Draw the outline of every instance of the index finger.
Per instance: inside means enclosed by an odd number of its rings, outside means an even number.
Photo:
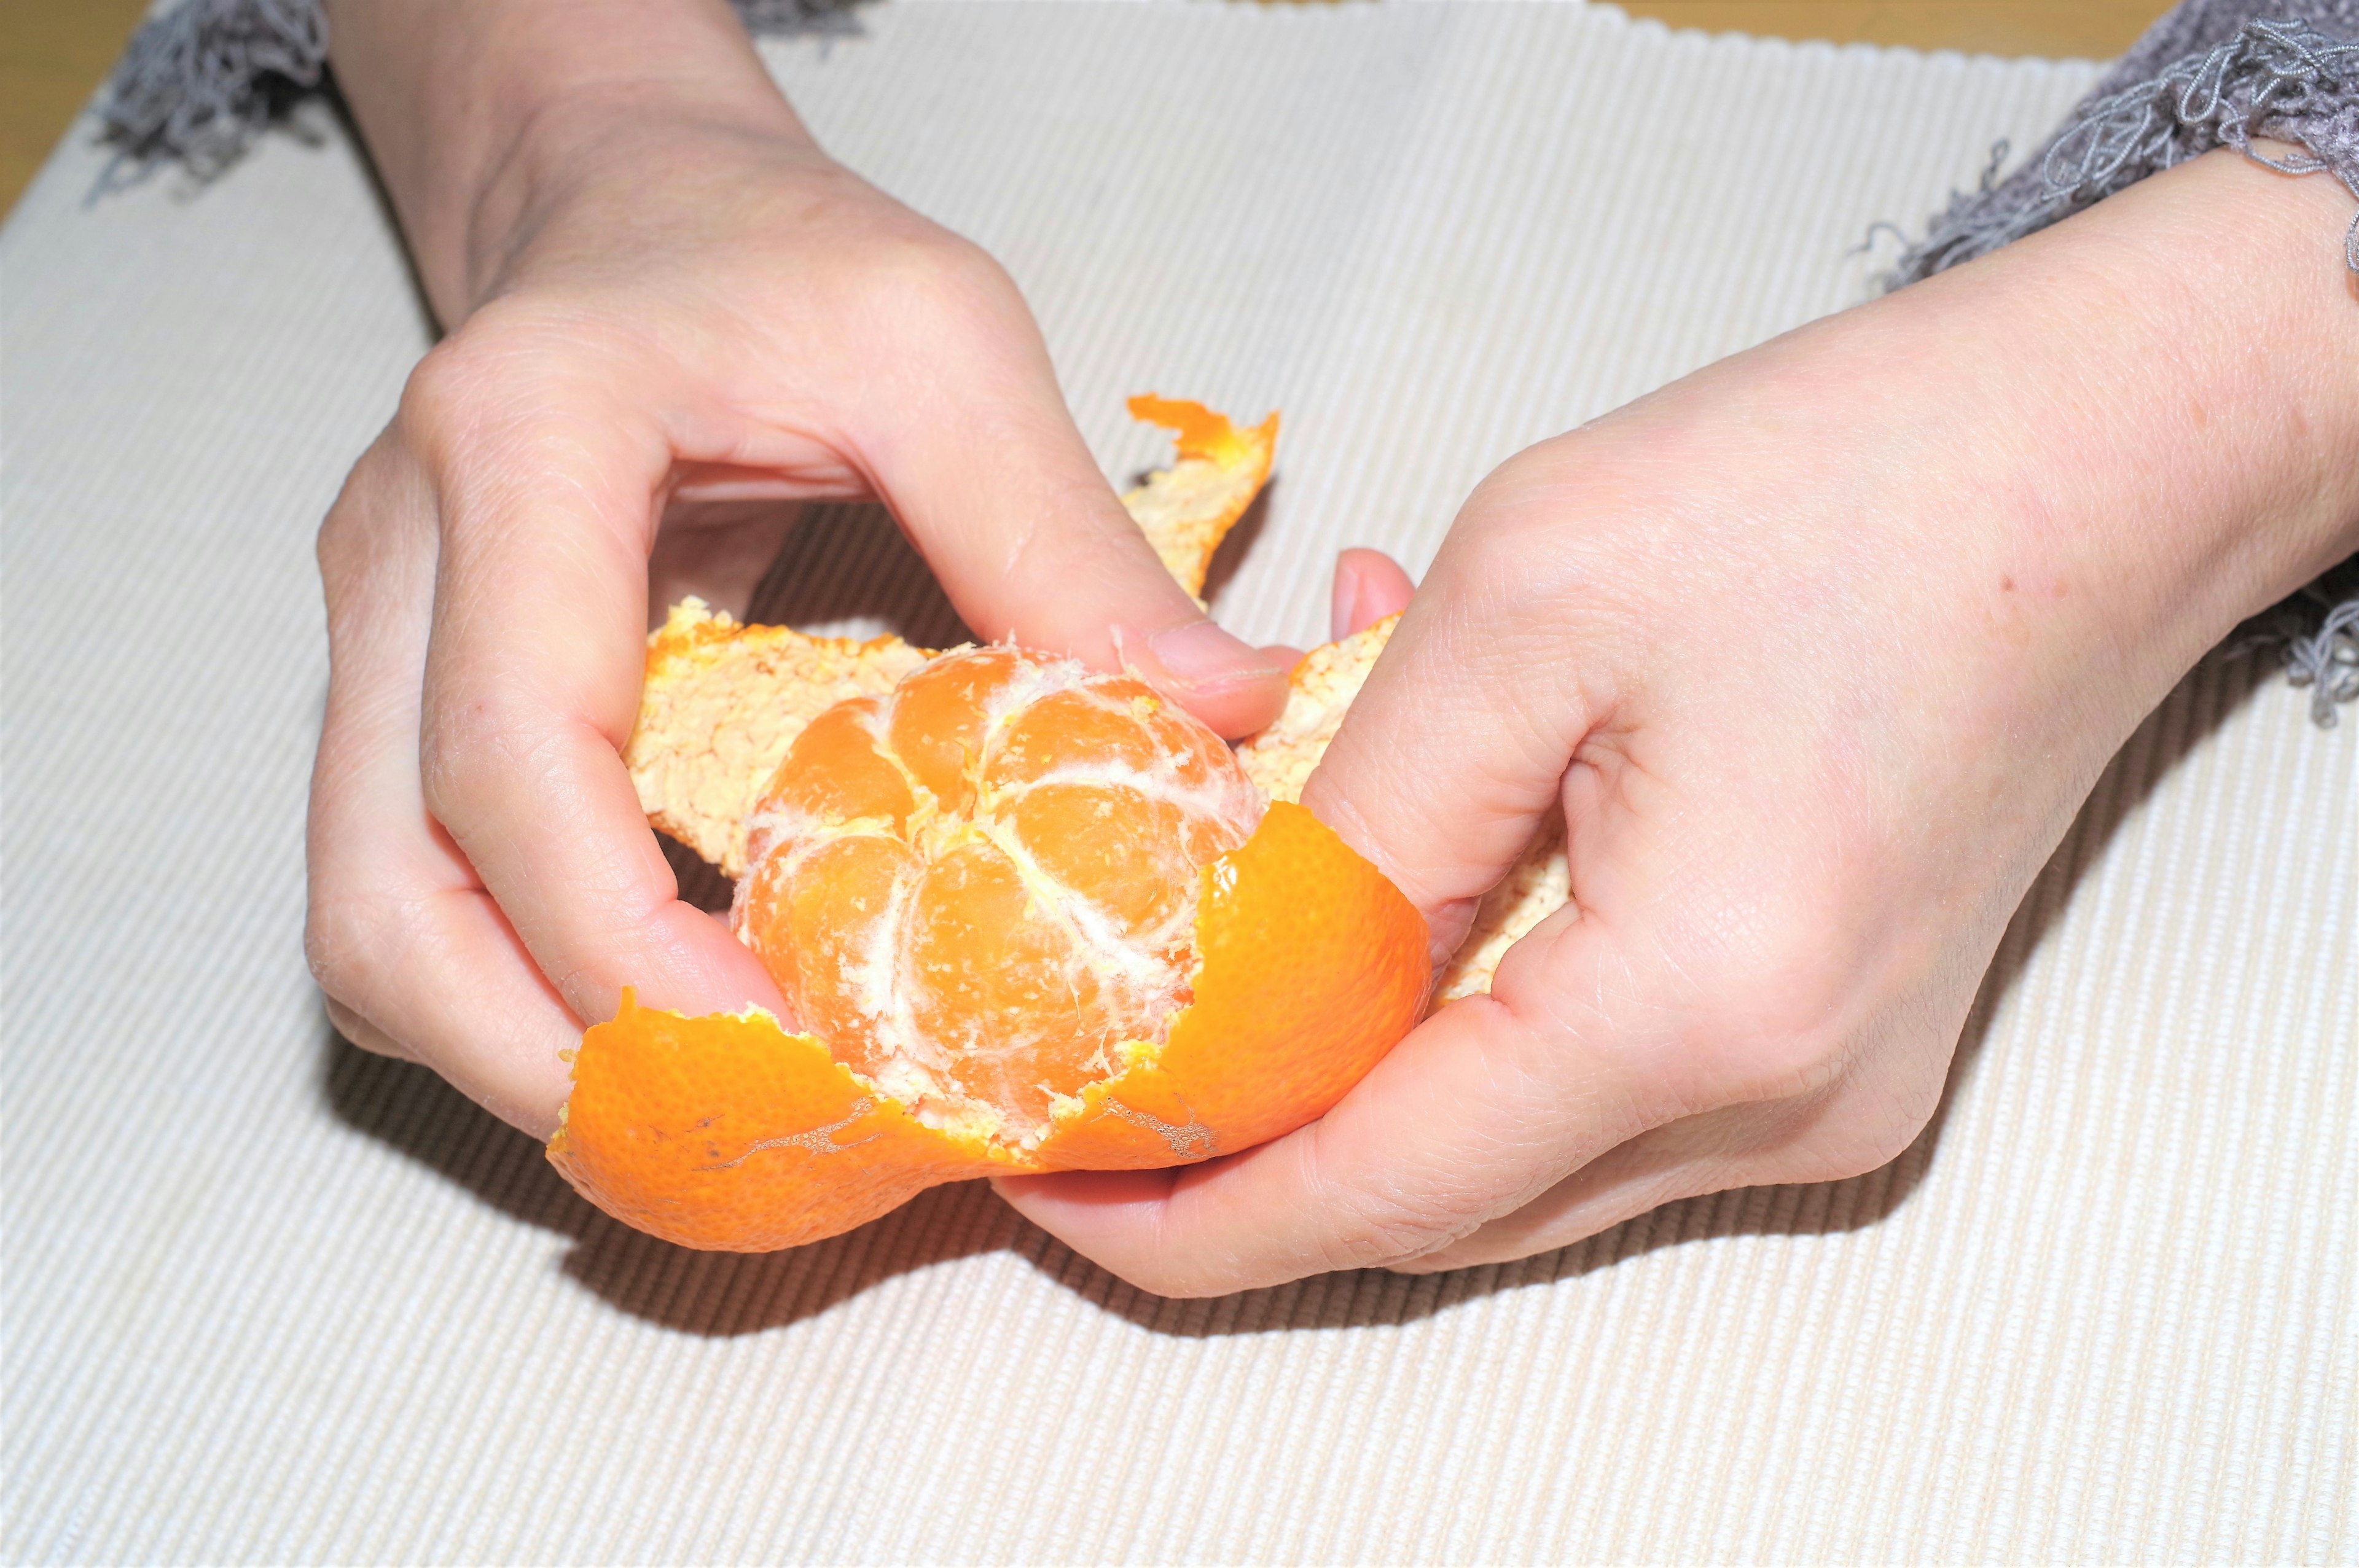
[[[538,378],[522,381],[510,365],[494,385],[471,378],[469,368],[420,370],[403,413],[435,479],[443,535],[422,722],[426,802],[472,864],[543,972],[582,1020],[610,1017],[627,984],[650,1004],[692,1013],[778,1005],[775,989],[755,957],[707,915],[681,902],[619,755],[635,720],[643,673],[647,554],[673,456],[661,429],[592,385],[645,386],[645,376],[568,377],[569,364],[538,361]]]

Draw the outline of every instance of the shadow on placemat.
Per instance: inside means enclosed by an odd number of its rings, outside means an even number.
[[[2007,930],[1964,1030],[1939,1108],[1912,1146],[1883,1168],[1842,1183],[1741,1190],[1675,1202],[1574,1245],[1517,1261],[1420,1277],[1363,1270],[1202,1302],[1162,1299],[1124,1283],[1018,1218],[978,1181],[940,1187],[852,1234],[787,1252],[761,1255],[693,1252],[631,1230],[590,1207],[547,1162],[537,1141],[498,1121],[423,1068],[363,1054],[323,1027],[323,1098],[344,1123],[389,1144],[506,1215],[573,1238],[565,1273],[625,1313],[686,1333],[724,1337],[805,1321],[897,1275],[988,1251],[1014,1251],[1072,1292],[1152,1331],[1190,1337],[1408,1323],[1478,1296],[1572,1278],[1666,1248],[1739,1235],[1828,1235],[1875,1225],[1903,1206],[1930,1172],[1951,1106],[1973,1076],[1995,1011],[2113,835],[2160,781],[2272,675],[2258,660],[2205,665],[2150,717],[2114,760]]]
[[[745,619],[752,623],[788,626],[814,633],[872,636],[891,633],[921,648],[945,648],[975,640],[921,557],[882,504],[832,503],[807,505],[750,599]]]

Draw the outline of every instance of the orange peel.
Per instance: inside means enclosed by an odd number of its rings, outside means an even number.
[[[615,1018],[587,1031],[573,1063],[574,1085],[548,1157],[586,1197],[633,1226],[692,1248],[768,1251],[852,1229],[935,1184],[995,1173],[1171,1166],[1236,1152],[1305,1125],[1332,1108],[1421,1016],[1429,1002],[1482,992],[1506,947],[1568,900],[1561,831],[1543,835],[1482,905],[1473,933],[1438,976],[1430,969],[1423,919],[1386,877],[1297,803],[1393,628],[1391,620],[1308,654],[1291,673],[1285,713],[1235,750],[1234,765],[1269,804],[1248,838],[1200,867],[1185,991],[1158,1030],[1114,1043],[1092,1075],[1053,1095],[1043,1117],[1011,1130],[887,1091],[816,1033],[796,1032],[765,1011],[690,1018],[625,1000]],[[890,637],[862,643],[740,624],[689,600],[650,639],[646,692],[625,760],[652,824],[740,878],[769,850],[756,818],[815,719],[853,698],[869,713],[936,654]],[[1178,458],[1124,498],[1169,569],[1194,595],[1214,551],[1267,481],[1278,420],[1244,427],[1195,404],[1144,396],[1130,411],[1176,432]]]
[[[1393,885],[1302,807],[1277,803],[1247,843],[1203,870],[1196,929],[1201,958],[1193,1001],[1173,1017],[1166,1040],[1125,1043],[1117,1070],[1055,1108],[1047,1134],[1027,1148],[962,1128],[933,1126],[837,1060],[817,1035],[789,1032],[766,1011],[691,1018],[625,1001],[615,1019],[588,1030],[574,1063],[574,1088],[548,1156],[581,1193],[623,1221],[687,1247],[765,1251],[824,1238],[875,1218],[935,1184],[995,1173],[1156,1167],[1199,1161],[1262,1142],[1316,1119],[1358,1080],[1423,1011],[1427,985],[1424,922]]]
[[[890,636],[867,641],[809,636],[786,627],[745,625],[692,596],[675,607],[650,640],[640,713],[622,755],[650,823],[734,878],[745,870],[745,823],[756,795],[805,726],[836,701],[881,694],[937,654]],[[1176,432],[1176,460],[1128,492],[1123,502],[1168,570],[1191,596],[1200,593],[1217,548],[1266,483],[1274,457],[1278,415],[1245,428],[1198,404],[1142,395],[1128,403],[1134,416]]]

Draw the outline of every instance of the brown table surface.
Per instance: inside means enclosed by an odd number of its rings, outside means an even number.
[[[1678,27],[1841,42],[1859,41],[1997,54],[2108,58],[2120,52],[2167,5],[2163,0],[1627,0],[1624,9]],[[11,205],[102,79],[145,8],[143,0],[0,0],[0,211]]]

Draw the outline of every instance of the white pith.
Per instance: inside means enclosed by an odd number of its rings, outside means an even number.
[[[1086,972],[1127,1011],[1152,1021],[1143,1043],[1160,1045],[1176,1013],[1192,994],[1198,888],[1191,882],[1170,914],[1153,928],[1125,938],[1114,914],[1043,868],[1012,829],[1006,816],[1034,788],[1073,784],[1122,786],[1193,816],[1232,823],[1240,842],[1257,826],[1268,802],[1257,788],[1234,773],[1189,784],[1177,776],[1190,754],[1167,752],[1168,769],[1149,772],[1118,762],[1066,764],[1023,784],[985,787],[980,778],[983,759],[994,753],[1007,726],[1040,699],[1082,687],[1091,674],[1075,661],[1023,657],[1016,676],[986,698],[984,746],[965,771],[975,799],[968,816],[952,815],[884,744],[875,749],[900,769],[916,805],[904,832],[884,818],[826,824],[793,808],[757,812],[747,822],[747,863],[732,912],[732,926],[744,940],[748,892],[766,864],[783,850],[793,857],[778,870],[791,878],[797,861],[846,838],[871,833],[908,843],[925,864],[963,841],[986,841],[1007,859],[1027,893],[1028,912],[1045,915],[1074,939],[1071,984]],[[999,1106],[965,1093],[945,1076],[951,1051],[919,1029],[912,993],[917,986],[906,914],[916,881],[904,877],[894,883],[894,903],[845,969],[853,1000],[885,1054],[883,1063],[862,1076],[930,1127],[1028,1149],[1053,1130],[1050,1119],[1014,1125]],[[1093,1081],[1114,1076],[1136,1056],[1139,1041],[1124,1041],[1089,1065]],[[874,737],[890,724],[892,697],[862,721]],[[1119,711],[1122,704],[1087,689],[1082,696],[1098,708]],[[1059,1109],[1076,1102],[1042,1082]]]

